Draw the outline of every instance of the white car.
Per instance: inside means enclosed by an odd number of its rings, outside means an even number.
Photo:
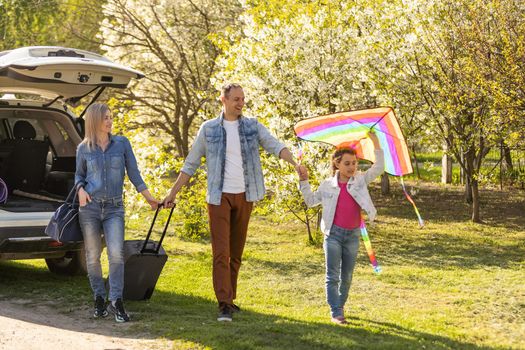
[[[7,188],[0,182],[0,200],[2,192],[7,193],[7,199],[0,203],[0,259],[21,259],[44,258],[51,272],[63,274],[73,274],[86,269],[82,242],[61,244],[44,235],[44,230],[56,208],[62,203],[74,184],[76,146],[81,142],[84,135],[82,113],[77,117],[71,110],[71,106],[78,105],[80,99],[85,98],[91,105],[107,87],[126,88],[132,78],[141,79],[144,75],[140,72],[115,63],[97,54],[81,50],[59,47],[26,47],[0,53],[0,177]]]

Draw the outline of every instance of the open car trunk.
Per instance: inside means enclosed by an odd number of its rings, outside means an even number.
[[[69,115],[59,110],[46,109],[35,107],[20,106],[11,108],[0,107],[0,178],[7,184],[8,193],[7,202],[0,204],[0,209],[12,212],[54,212],[74,186],[75,160],[76,145],[81,141],[78,133]]]

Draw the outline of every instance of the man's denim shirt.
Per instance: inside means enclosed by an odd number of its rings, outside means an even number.
[[[110,135],[110,141],[104,153],[98,144],[94,150],[89,150],[87,143],[81,143],[77,148],[75,182],[75,186],[83,185],[85,190],[92,197],[100,199],[107,199],[122,198],[125,169],[129,178],[138,192],[148,189],[140,174],[132,148],[128,139],[123,136],[116,136]]]
[[[226,134],[223,124],[223,112],[217,118],[204,122],[200,128],[196,138],[181,171],[192,176],[200,165],[202,156],[206,157],[208,191],[206,200],[209,204],[220,205],[224,178],[224,172],[226,153]],[[264,182],[260,159],[259,149],[260,145],[268,152],[277,156],[285,146],[281,143],[261,124],[254,118],[248,118],[241,115],[238,126],[240,141],[245,183],[245,195],[247,201],[252,202],[260,200],[264,197],[265,191]]]

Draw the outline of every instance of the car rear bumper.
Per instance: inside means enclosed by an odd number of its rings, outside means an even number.
[[[66,252],[81,250],[83,243],[81,242],[61,243],[53,240],[44,234],[45,227],[40,226],[36,227],[26,227],[22,228],[18,227],[5,228],[0,228],[0,259],[6,260],[19,259],[48,258],[60,257],[64,256]]]

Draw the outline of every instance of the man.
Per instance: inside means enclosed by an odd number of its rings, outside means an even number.
[[[241,310],[232,302],[236,297],[237,280],[247,233],[248,224],[254,202],[263,198],[265,191],[259,152],[260,145],[268,152],[277,156],[293,165],[298,172],[302,169],[296,164],[290,151],[281,143],[261,124],[255,118],[247,118],[242,115],[245,99],[242,87],[237,84],[227,84],[222,89],[220,99],[223,105],[223,110],[217,118],[204,122],[200,129],[178,177],[164,203],[166,207],[171,207],[179,190],[186,184],[199,166],[202,156],[206,156],[207,176],[207,199],[213,258],[213,286],[219,305],[218,321],[232,321],[232,313]]]

